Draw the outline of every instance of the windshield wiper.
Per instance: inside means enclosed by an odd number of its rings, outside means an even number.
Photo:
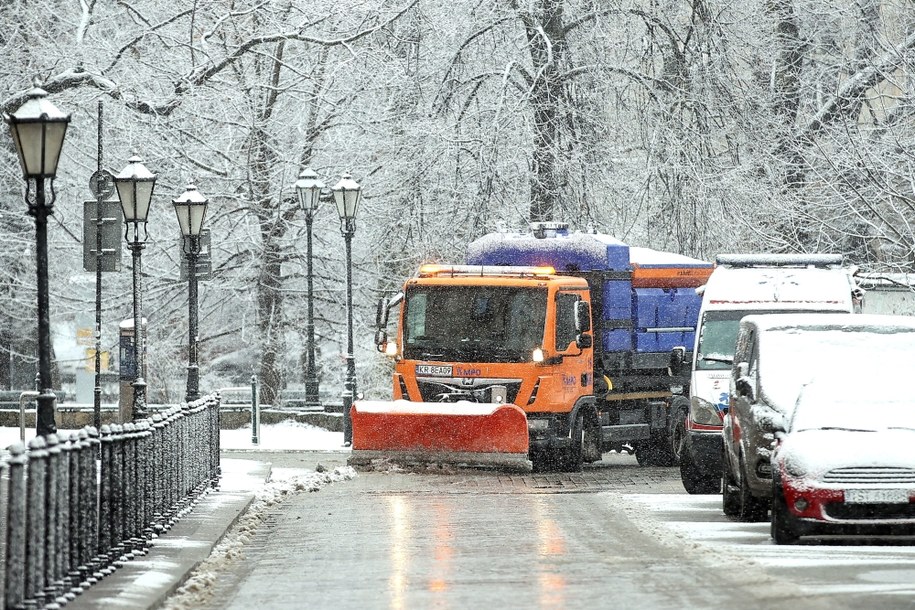
[[[820,430],[830,430],[843,431],[866,432],[876,432],[876,430],[872,429],[851,428],[847,427],[837,426],[827,426],[823,427],[811,428],[806,428],[799,431]]]
[[[729,358],[713,356],[703,356],[700,360],[706,361],[723,363],[728,364],[733,364],[733,358]]]

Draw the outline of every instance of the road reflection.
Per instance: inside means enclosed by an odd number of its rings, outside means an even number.
[[[431,577],[428,582],[427,588],[435,595],[436,607],[447,607],[445,595],[450,587],[451,569],[451,563],[454,552],[452,544],[453,533],[451,519],[451,507],[449,503],[440,501],[433,504],[433,550],[434,564]]]
[[[533,503],[533,514],[538,540],[538,582],[540,607],[565,607],[565,599],[566,579],[557,569],[555,562],[566,554],[566,540],[558,523],[550,517],[548,509],[543,498],[538,496]]]
[[[411,536],[410,507],[402,496],[393,496],[388,499],[389,515],[389,521],[391,525],[391,535],[390,554],[391,572],[389,577],[390,607],[395,610],[403,610],[406,606],[405,599],[408,583],[409,557],[409,544]]]
[[[568,604],[568,582],[563,570],[568,567],[568,542],[559,520],[555,519],[549,496],[543,495],[515,496],[506,505],[504,495],[481,511],[478,497],[471,503],[468,496],[428,497],[395,495],[386,497],[384,506],[387,514],[378,525],[387,528],[389,539],[387,586],[388,607],[394,610],[422,607],[462,608],[468,594],[484,583],[503,575],[529,584],[510,595],[511,602],[539,608],[562,608]]]

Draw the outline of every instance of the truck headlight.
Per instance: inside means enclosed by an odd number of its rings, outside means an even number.
[[[690,417],[693,422],[701,425],[720,426],[722,422],[717,410],[714,406],[706,402],[697,402],[690,405]]]
[[[390,340],[385,344],[385,354],[392,357],[396,356],[398,352],[398,346],[396,341]]]

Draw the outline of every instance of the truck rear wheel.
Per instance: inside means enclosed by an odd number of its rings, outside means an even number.
[[[664,433],[652,435],[648,440],[639,441],[636,445],[635,450],[636,459],[640,466],[672,466],[676,464],[674,455],[669,437]]]

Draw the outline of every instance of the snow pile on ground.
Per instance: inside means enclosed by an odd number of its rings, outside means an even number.
[[[271,510],[294,494],[317,491],[329,484],[354,478],[357,472],[349,466],[335,468],[331,471],[326,470],[319,463],[315,472],[291,476],[280,480],[271,481],[255,494],[255,499],[249,508],[213,550],[207,559],[203,561],[185,582],[166,602],[162,607],[168,610],[190,610],[204,605],[211,595],[213,587],[220,573],[224,573],[235,561],[244,558],[244,549]]]
[[[229,430],[225,429],[220,432],[221,450],[290,450],[339,451],[343,450],[343,433],[331,431],[290,419],[276,424],[261,425],[258,444],[252,444],[251,427]],[[0,427],[0,448],[5,448],[20,440],[20,429],[16,427]],[[25,437],[26,443],[35,436],[35,427],[25,428]],[[58,430],[58,437],[68,439],[73,430]]]
[[[279,423],[260,426],[257,444],[252,443],[252,435],[250,426],[233,430],[221,430],[220,440],[222,450],[253,450],[264,449],[334,451],[342,450],[343,442],[343,433],[330,431],[319,427],[289,419]]]

